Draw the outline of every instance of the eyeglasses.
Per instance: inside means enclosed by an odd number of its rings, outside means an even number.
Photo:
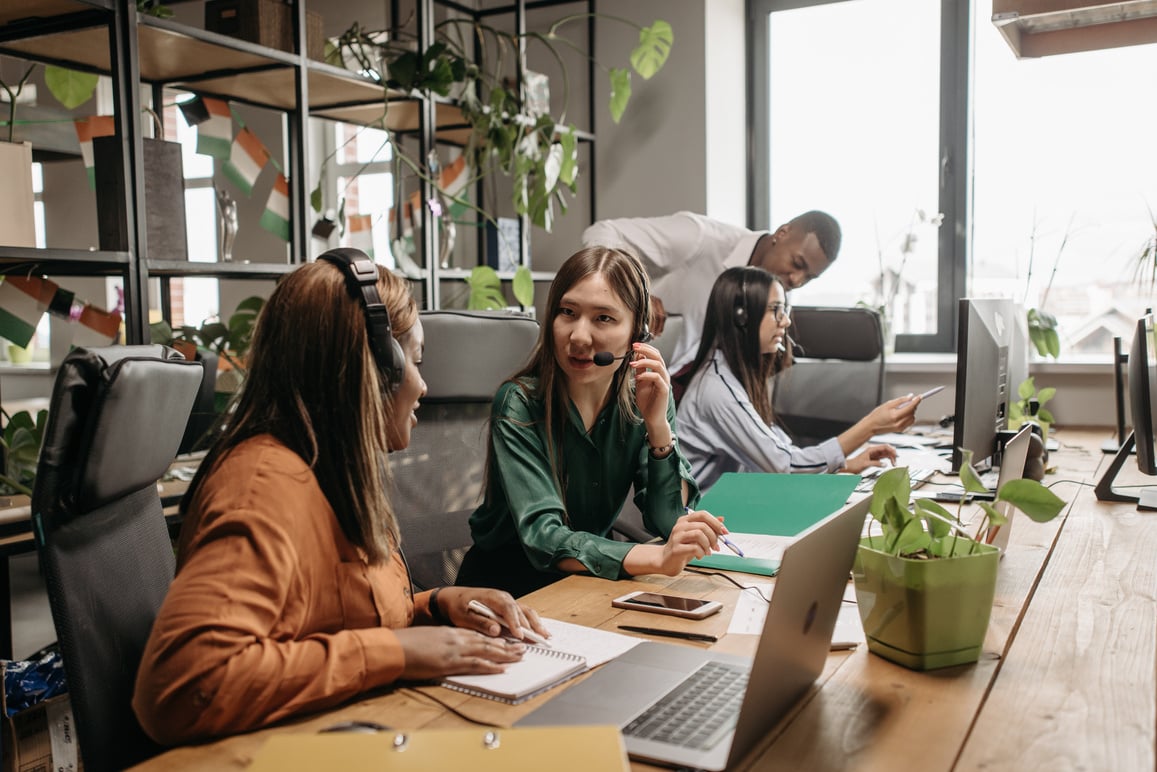
[[[789,304],[776,302],[768,305],[768,310],[774,314],[777,323],[782,324],[790,318],[792,308]]]

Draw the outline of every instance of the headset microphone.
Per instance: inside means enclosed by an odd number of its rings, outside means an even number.
[[[604,351],[595,353],[593,357],[594,364],[598,366],[603,367],[611,365],[614,361],[623,359],[629,356],[632,352],[619,356],[615,356],[610,352]]]
[[[785,332],[784,339],[791,350],[793,358],[798,358],[806,356],[806,351],[802,345],[801,345]]]

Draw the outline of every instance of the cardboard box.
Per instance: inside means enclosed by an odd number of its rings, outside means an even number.
[[[82,768],[75,728],[75,723],[67,695],[60,695],[39,703],[10,717],[4,711],[3,730],[3,772],[80,772]]]
[[[251,42],[289,52],[294,51],[292,14],[295,9],[281,0],[208,0],[205,5],[205,26],[207,30],[227,35]],[[320,61],[324,59],[324,47],[323,20],[320,14],[306,10],[306,20],[307,58]]]

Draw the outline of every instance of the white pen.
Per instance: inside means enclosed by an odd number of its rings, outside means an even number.
[[[468,608],[473,611],[498,623],[509,631],[508,625],[499,618],[497,614],[484,604],[476,600],[471,600],[468,604]],[[545,638],[538,634],[528,627],[523,627],[523,635],[532,642],[541,646],[552,648]]]
[[[941,385],[933,388],[918,395],[921,400],[923,400],[939,392],[945,388]],[[901,408],[905,407],[915,400],[915,396],[899,406]]]

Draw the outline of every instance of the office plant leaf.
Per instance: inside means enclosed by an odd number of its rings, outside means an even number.
[[[526,308],[534,305],[534,292],[533,279],[530,270],[525,265],[521,265],[516,269],[512,284],[513,293],[518,303]]]
[[[610,84],[611,90],[609,107],[611,116],[614,123],[619,123],[630,99],[631,93],[630,71],[624,68],[611,68],[610,73]]]
[[[47,65],[45,69],[45,84],[54,97],[66,108],[71,109],[78,107],[91,99],[97,86],[98,78],[96,74],[80,72],[53,65]]]
[[[673,30],[668,22],[661,20],[656,20],[651,26],[642,28],[639,35],[639,44],[632,52],[630,56],[630,62],[635,71],[645,79],[649,79],[660,70],[668,58],[673,42]]]
[[[496,271],[489,266],[476,266],[466,280],[470,290],[467,306],[469,310],[480,310],[501,309],[506,306],[506,299],[502,292],[500,280]]]
[[[998,501],[1007,501],[1036,522],[1047,522],[1057,516],[1064,508],[1065,502],[1050,490],[1033,480],[1021,478],[1008,481],[1002,486],[996,497]]]

